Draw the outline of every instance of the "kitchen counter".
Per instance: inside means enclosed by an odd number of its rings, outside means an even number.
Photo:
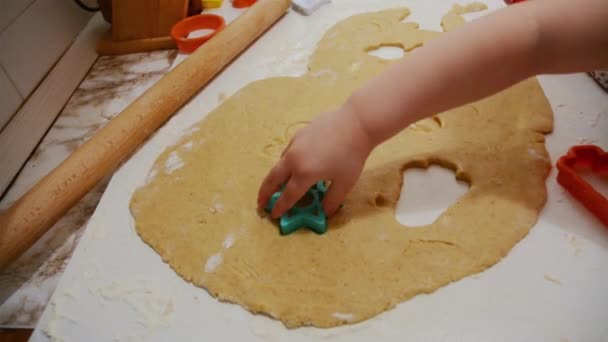
[[[161,51],[120,56],[108,56],[99,58],[68,102],[53,125],[29,159],[12,185],[0,202],[0,209],[6,209],[29,188],[66,158],[79,146],[100,129],[133,100],[168,72],[177,55],[175,50]],[[0,273],[0,327],[34,328],[56,286],[85,227],[107,185],[109,178],[100,183],[90,192],[32,247],[7,269]]]
[[[55,122],[31,156],[5,195],[0,200],[0,210],[6,209],[38,181],[57,166],[77,148],[103,127],[136,98],[187,57],[175,50],[166,50],[120,56],[105,56],[98,59],[69,100]],[[34,328],[46,306],[74,250],[110,179],[111,175],[98,184],[35,244],[15,262],[0,274],[0,328]],[[244,9],[235,9],[227,3],[223,7],[205,12],[221,14],[228,24],[241,14]],[[280,74],[283,70],[285,50],[269,61],[263,61],[265,65],[273,65],[273,71]]]

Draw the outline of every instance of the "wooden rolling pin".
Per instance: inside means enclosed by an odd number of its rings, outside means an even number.
[[[133,152],[183,105],[249,45],[275,22],[285,14],[291,4],[291,0],[260,0],[174,69],[166,75],[127,107],[93,137],[79,148],[61,164],[40,181],[11,207],[0,215],[0,269],[4,268],[30,247],[47,231],[100,180],[115,170],[121,162]]]

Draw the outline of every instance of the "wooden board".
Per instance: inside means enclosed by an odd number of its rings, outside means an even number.
[[[186,17],[188,8],[188,0],[114,0],[112,4],[112,37],[114,41],[127,41],[147,38],[151,38],[168,36],[173,25],[182,19]]]

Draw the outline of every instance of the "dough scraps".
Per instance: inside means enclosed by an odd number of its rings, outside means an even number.
[[[361,178],[336,216],[330,220],[328,233],[320,236],[308,230],[301,230],[289,236],[280,236],[276,224],[258,215],[255,202],[259,185],[294,133],[321,112],[338,107],[357,88],[392,63],[366,53],[381,46],[396,46],[410,52],[441,33],[418,29],[417,24],[401,22],[410,12],[406,9],[395,9],[352,17],[337,24],[324,35],[310,61],[309,72],[299,78],[281,77],[253,82],[225,101],[198,125],[200,129],[160,155],[152,171],[155,176],[133,194],[131,206],[138,234],[184,279],[204,288],[220,300],[237,303],[254,313],[262,313],[280,320],[289,328],[307,325],[326,327],[358,322],[372,317],[418,294],[430,293],[447,284],[487,269],[506,255],[515,244],[528,234],[546,200],[545,180],[550,169],[550,160],[544,145],[544,135],[553,129],[552,111],[536,79],[528,79],[496,95],[416,123],[375,150],[368,161]],[[457,177],[470,183],[470,190],[431,225],[414,229],[399,225],[394,214],[401,188],[403,171],[409,167],[425,167],[433,163],[454,169]],[[444,18],[443,28],[454,28],[459,21],[452,13]]]

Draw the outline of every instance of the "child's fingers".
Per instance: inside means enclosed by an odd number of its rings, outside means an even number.
[[[291,146],[293,142],[293,138],[283,150],[281,154],[281,157],[284,157],[287,152]]]
[[[277,218],[281,216],[288,210],[294,206],[304,195],[308,189],[312,184],[312,182],[306,182],[297,180],[292,177],[288,182],[284,190],[279,198],[275,204],[271,214],[272,218]]]
[[[258,194],[258,208],[264,208],[273,194],[280,189],[280,186],[289,178],[290,174],[289,170],[284,162],[281,160],[276,166],[272,168],[263,181]]]
[[[323,207],[326,214],[329,217],[333,216],[338,209],[341,204],[352,186],[349,182],[332,182],[330,187],[324,199],[323,203]]]

